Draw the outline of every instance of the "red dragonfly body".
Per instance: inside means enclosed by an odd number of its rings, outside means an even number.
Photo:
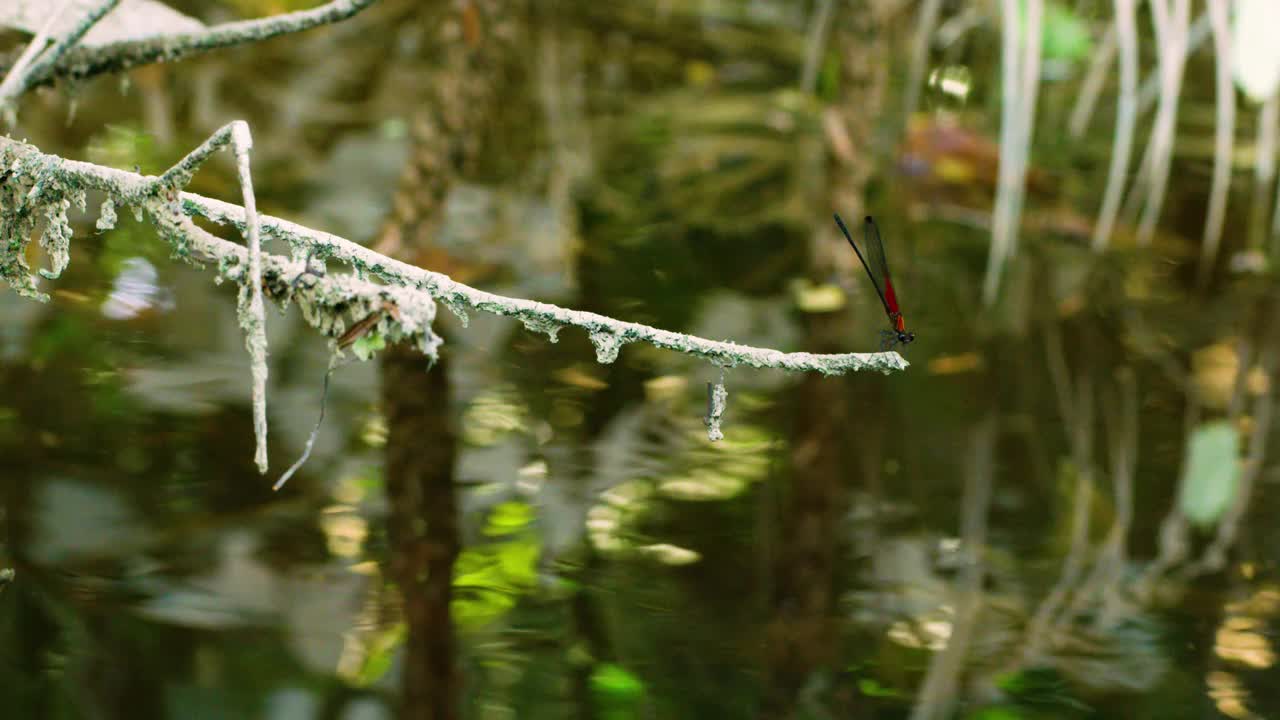
[[[834,214],[835,221],[860,260],[881,300],[892,329],[882,333],[882,350],[887,350],[899,343],[905,345],[915,341],[914,333],[907,331],[904,318],[899,305],[889,271],[878,227],[870,216],[865,217],[864,228],[864,251],[858,247],[839,215]]]

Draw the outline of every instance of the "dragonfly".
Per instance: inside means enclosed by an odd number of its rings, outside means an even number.
[[[889,320],[891,329],[881,331],[881,351],[890,350],[896,344],[906,345],[914,341],[915,335],[907,330],[890,275],[879,230],[871,216],[866,216],[864,223],[864,244],[865,254],[857,245],[839,214],[835,212],[834,220],[857,255],[868,275],[882,303]]]

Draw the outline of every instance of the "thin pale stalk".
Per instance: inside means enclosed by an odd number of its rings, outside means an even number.
[[[1120,578],[1125,571],[1127,560],[1127,536],[1132,524],[1134,509],[1133,485],[1138,461],[1139,437],[1138,391],[1135,374],[1126,367],[1119,375],[1120,395],[1119,432],[1107,433],[1111,440],[1111,458],[1115,508],[1115,520],[1101,552],[1103,557],[1099,562],[1108,564],[1106,579],[1102,580],[1102,606],[1094,619],[1094,627],[1099,628],[1110,627],[1124,616],[1125,601],[1122,596]]]
[[[1021,3],[1014,0],[1005,2],[1005,45],[1002,51],[1002,84],[1006,92],[1002,117],[1001,150],[998,193],[993,221],[993,237],[984,290],[984,301],[988,306],[994,303],[998,292],[1000,276],[1005,263],[1016,254],[1019,227],[1025,192],[1025,181],[1029,158],[1040,72],[1043,0],[1028,0],[1025,4],[1025,28],[1020,27],[1016,10]]]
[[[1173,50],[1169,45],[1170,17],[1169,0],[1151,0],[1151,14],[1157,57],[1157,68],[1154,74],[1143,82],[1139,98],[1139,115],[1143,113],[1159,99],[1164,70],[1168,57]],[[1148,132],[1148,139],[1138,166],[1138,177],[1122,211],[1126,223],[1135,224],[1151,186],[1154,173],[1157,143],[1155,128]],[[1160,118],[1154,123],[1158,127]],[[1204,19],[1207,25],[1207,14]]]
[[[1102,90],[1109,75],[1108,71],[1117,53],[1117,25],[1114,21],[1108,28],[1092,58],[1089,68],[1081,85],[1080,92],[1071,114],[1068,125],[1069,134],[1072,139],[1078,141],[1084,136]],[[1117,6],[1117,17],[1123,11]]]
[[[1277,127],[1280,123],[1280,92],[1276,92],[1268,99],[1263,109],[1263,123],[1267,123],[1268,127],[1267,134],[1270,139],[1271,146],[1267,161],[1269,169],[1274,176],[1275,164],[1275,152]],[[1280,252],[1280,186],[1277,187],[1271,226],[1272,248],[1272,254]],[[1272,179],[1268,176],[1268,182]]]
[[[1044,6],[1043,0],[1026,0],[1026,29],[1022,39],[1023,58],[1020,64],[1019,119],[1018,178],[1013,224],[1015,232],[1011,246],[1012,255],[1017,250],[1017,236],[1016,229],[1019,225],[1025,197],[1026,174],[1028,169],[1035,123],[1041,65]]]
[[[1014,195],[1021,184],[1015,161],[1018,138],[1019,98],[1019,76],[1021,20],[1020,3],[1016,0],[1002,0],[1003,16],[1001,58],[1001,75],[1003,102],[1001,108],[1000,161],[998,173],[998,189],[993,215],[992,238],[984,287],[984,301],[988,306],[994,303],[999,284],[1000,274],[1015,242],[1014,214],[1015,210]]]
[[[996,411],[990,410],[973,432],[962,502],[961,544],[963,564],[953,590],[955,612],[952,624],[952,632],[944,649],[933,656],[911,715],[911,720],[942,720],[953,717],[961,679],[983,605],[983,581],[986,574],[985,555],[989,508],[994,482],[994,458],[998,427]]]
[[[1161,92],[1159,107],[1152,133],[1146,202],[1138,229],[1138,241],[1140,245],[1149,245],[1161,212],[1170,172],[1180,92],[1186,57],[1185,53],[1189,15],[1189,0],[1173,0],[1172,14],[1165,5],[1164,10],[1153,12],[1156,22],[1160,56]],[[1158,0],[1154,0],[1152,8],[1161,8],[1163,4]]]
[[[1235,124],[1235,90],[1232,74],[1232,44],[1229,14],[1229,0],[1210,0],[1208,8],[1211,20],[1216,60],[1216,109],[1214,165],[1209,207],[1203,235],[1199,277],[1200,286],[1207,284],[1219,251],[1225,218],[1230,183]]]
[[[931,37],[936,27],[943,0],[924,0],[917,15],[917,23],[913,35],[904,109],[904,118],[907,122],[917,109],[922,85],[928,64]]]
[[[1070,596],[1075,591],[1086,565],[1093,492],[1095,483],[1093,438],[1094,420],[1092,385],[1087,376],[1082,376],[1076,384],[1077,394],[1074,405],[1076,413],[1071,422],[1070,446],[1076,477],[1075,490],[1071,504],[1070,541],[1058,581],[1046,596],[1029,622],[1024,642],[1023,659],[1034,664],[1043,650],[1050,627],[1061,623],[1063,618],[1055,618]]]
[[[802,71],[800,86],[805,93],[812,94],[816,89],[818,70],[825,45],[834,5],[833,0],[819,0],[809,26],[805,59]]]
[[[1136,29],[1136,0],[1116,0],[1115,37],[1120,53],[1120,90],[1112,154],[1103,204],[1095,228],[1092,245],[1095,250],[1103,250],[1108,246],[1120,206],[1131,157],[1137,114],[1138,37]]]
[[[1115,403],[1116,393],[1101,393],[1102,405],[1103,437],[1107,439],[1114,498],[1114,519],[1091,570],[1076,590],[1070,605],[1059,618],[1056,625],[1065,629],[1092,609],[1102,606],[1101,611],[1094,615],[1093,627],[1099,628],[1107,627],[1111,618],[1102,618],[1119,598],[1114,591],[1122,578],[1126,554],[1126,538],[1132,519],[1132,485],[1137,443],[1136,420],[1136,390],[1132,372],[1126,368],[1119,374],[1120,404]]]
[[[1261,250],[1265,244],[1267,235],[1266,218],[1269,209],[1270,187],[1275,177],[1278,123],[1280,123],[1280,93],[1273,93],[1262,105],[1259,113],[1256,139],[1257,155],[1254,168],[1254,181],[1249,228],[1249,248],[1255,250]],[[1273,229],[1275,222],[1280,222],[1280,212],[1273,218]],[[1276,203],[1276,209],[1280,211],[1280,203]]]
[[[1191,25],[1184,45],[1181,49],[1181,62],[1185,62],[1186,58],[1201,47],[1211,35],[1211,22],[1207,10],[1197,17]],[[1140,86],[1138,110],[1140,117],[1152,109],[1157,103],[1161,93],[1161,78],[1158,70],[1154,74],[1146,78]],[[1152,4],[1153,10],[1157,4],[1169,0],[1153,0]]]

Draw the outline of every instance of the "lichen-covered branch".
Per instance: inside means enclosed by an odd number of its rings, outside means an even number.
[[[291,262],[297,273],[305,269],[302,258],[309,254],[351,265],[357,278],[372,277],[394,287],[423,291],[422,295],[442,301],[465,321],[469,309],[518,318],[530,329],[546,333],[553,342],[562,327],[580,327],[590,334],[600,362],[611,363],[623,343],[642,342],[698,357],[724,367],[741,366],[817,372],[832,376],[860,370],[892,371],[905,369],[908,363],[895,352],[829,354],[793,353],[701,338],[526,299],[503,297],[456,282],[447,276],[389,258],[346,239],[264,214],[258,218],[263,235],[287,242],[294,250],[292,262],[266,254],[264,263]],[[2,171],[32,178],[57,177],[63,187],[101,190],[123,204],[144,205],[154,192],[156,178],[44,154],[32,146],[7,138],[0,138],[0,160],[4,160]],[[245,208],[184,191],[179,196],[183,214],[195,215],[245,231],[247,225]],[[222,247],[209,261],[244,261],[245,248],[233,245],[234,251]]]
[[[531,300],[496,295],[456,282],[447,276],[394,260],[340,237],[256,213],[248,164],[248,126],[239,121],[226,127],[162,176],[148,176],[45,154],[27,143],[0,137],[0,276],[21,294],[43,299],[25,259],[26,247],[39,230],[54,269],[40,274],[53,279],[67,263],[71,229],[65,213],[72,202],[84,208],[86,190],[107,193],[97,225],[101,231],[113,227],[117,205],[130,205],[149,216],[178,258],[200,265],[216,265],[220,278],[233,280],[241,285],[241,319],[254,363],[255,417],[259,440],[259,466],[265,471],[265,381],[266,340],[263,331],[263,293],[281,303],[298,302],[305,320],[335,341],[338,353],[362,336],[374,335],[392,342],[411,340],[424,354],[435,357],[440,341],[432,329],[438,299],[466,322],[470,310],[517,318],[531,331],[545,333],[553,343],[564,326],[587,330],[600,363],[614,362],[623,344],[641,342],[704,359],[723,369],[740,366],[838,374],[860,370],[904,370],[908,363],[895,352],[830,354],[780,351],[706,339]],[[177,189],[212,151],[230,142],[236,154],[245,204],[244,208]],[[249,247],[223,240],[197,227],[190,217],[196,215],[240,230]],[[286,242],[292,249],[292,257],[259,252],[260,234]],[[317,272],[309,265],[313,258],[346,263],[354,272],[344,274]],[[709,416],[718,422],[727,395],[719,382]]]
[[[214,50],[257,42],[287,34],[295,33],[344,20],[373,5],[378,0],[334,0],[320,7],[258,19],[225,23],[197,32],[166,34],[121,41],[97,46],[76,48],[66,53],[57,62],[45,65],[28,75],[27,88],[62,80],[85,78],[108,72],[116,72],[143,65],[174,60]],[[0,66],[0,72],[5,72],[7,67]]]
[[[117,6],[120,0],[100,0],[65,35],[53,41],[53,45],[45,52],[45,44],[51,40],[48,31],[68,8],[68,3],[64,2],[60,9],[51,15],[49,22],[32,40],[19,58],[8,71],[0,87],[0,106],[6,106],[32,86],[37,78],[48,74],[57,63],[100,19]]]
[[[742,366],[837,375],[864,370],[891,371],[904,369],[909,365],[897,352],[830,354],[817,354],[750,347],[727,341],[715,341],[614,319],[594,313],[567,309],[551,304],[493,294],[456,282],[447,276],[389,258],[346,239],[269,216],[259,218],[264,235],[287,242],[300,254],[313,251],[316,257],[335,260],[352,266],[358,274],[375,277],[389,284],[424,290],[459,316],[465,325],[470,309],[520,319],[529,330],[546,333],[553,343],[562,328],[571,326],[586,329],[596,349],[598,362],[609,363],[616,359],[619,348],[625,343],[640,342],[702,358],[722,367]],[[185,212],[242,229],[245,221],[242,207],[190,193],[181,193]]]

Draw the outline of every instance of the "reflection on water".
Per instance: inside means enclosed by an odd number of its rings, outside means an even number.
[[[981,304],[1000,162],[998,24],[975,9],[944,17],[912,116],[897,116],[914,17],[877,16],[887,76],[851,77],[856,22],[841,8],[813,69],[813,94],[795,90],[818,24],[787,2],[659,2],[618,7],[570,2],[554,17],[512,12],[521,76],[504,78],[503,111],[475,133],[495,152],[448,192],[416,261],[482,287],[749,345],[820,351],[872,350],[883,319],[876,297],[829,224],[830,210],[875,212],[892,247],[899,296],[918,333],[905,374],[820,379],[726,367],[722,441],[708,440],[706,387],[722,370],[650,347],[624,346],[613,364],[598,364],[591,339],[567,331],[555,339],[494,317],[442,318],[459,451],[455,472],[462,546],[451,575],[461,718],[840,717],[844,718],[1280,717],[1274,634],[1280,619],[1272,422],[1280,332],[1271,277],[1221,271],[1203,291],[1194,287],[1209,165],[1176,154],[1168,210],[1150,247],[1134,244],[1137,209],[1122,211],[1107,254],[1088,249],[1106,171],[1107,120],[1074,145],[1060,136],[1092,46],[1107,24],[1050,2],[1060,44],[1044,83],[1018,243],[993,306]],[[408,628],[402,582],[392,577],[385,453],[392,436],[374,363],[352,363],[336,371],[315,455],[280,495],[252,467],[248,364],[234,314],[234,291],[169,261],[147,229],[124,214],[120,229],[95,236],[90,219],[78,225],[72,265],[47,307],[0,293],[0,451],[5,459],[0,517],[0,701],[20,717],[395,717]],[[387,1],[342,32],[301,37],[205,61],[220,80],[200,103],[254,124],[263,208],[369,242],[393,203],[424,84],[483,80],[440,76],[411,3]],[[184,141],[162,148],[104,80],[80,90],[77,115],[23,113],[24,130],[48,151],[162,168],[206,129],[184,111],[196,92],[184,82],[144,84],[136,93],[166,95]],[[273,468],[293,462],[313,427],[329,352],[291,310],[270,316]],[[305,83],[286,121],[259,96]],[[197,191],[230,197],[226,167],[197,179]],[[1211,89],[1212,67],[1195,62],[1186,82]],[[1198,118],[1179,130],[1194,147],[1206,130]],[[482,43],[463,22],[454,42]],[[1207,94],[1183,99],[1196,119]],[[280,78],[245,70],[270,61]],[[1228,230],[1224,252],[1244,249]],[[348,56],[341,71],[319,61]]]
[[[163,298],[161,289],[157,284],[158,274],[154,266],[144,258],[129,258],[124,261],[122,268],[115,278],[112,291],[102,306],[102,312],[105,317],[115,320],[127,320],[135,318],[154,307],[163,310],[172,309],[172,300]]]

